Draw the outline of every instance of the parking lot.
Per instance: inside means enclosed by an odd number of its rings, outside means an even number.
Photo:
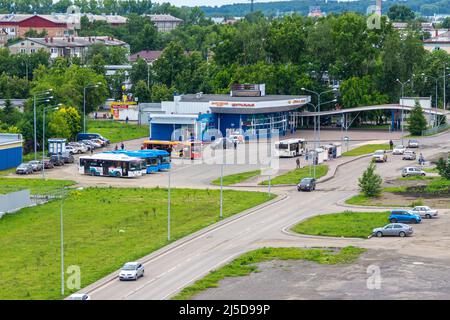
[[[450,299],[450,280],[448,276],[450,267],[450,210],[440,210],[440,215],[438,219],[423,220],[421,224],[413,225],[415,232],[413,236],[405,238],[392,237],[348,240],[334,240],[293,237],[289,240],[274,239],[254,244],[260,246],[286,246],[327,247],[353,245],[366,248],[366,252],[361,255],[356,262],[346,265],[326,265],[305,261],[290,260],[286,261],[275,260],[257,264],[260,272],[253,273],[248,276],[227,278],[221,281],[218,287],[206,290],[193,298],[198,300],[207,299],[217,300],[223,299],[325,299]],[[367,281],[375,267],[380,269],[381,285],[379,289],[368,289]]]

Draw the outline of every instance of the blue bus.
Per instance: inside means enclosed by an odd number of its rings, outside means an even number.
[[[171,169],[171,160],[170,153],[164,150],[147,149],[143,149],[136,152],[143,154],[147,154],[158,157],[158,169],[159,171],[163,170],[167,170]]]
[[[114,151],[104,152],[106,153],[119,154],[123,154],[132,157],[143,159],[145,163],[146,167],[146,173],[148,174],[159,171],[159,160],[157,156],[156,155],[148,154],[144,154],[137,151],[118,150]]]

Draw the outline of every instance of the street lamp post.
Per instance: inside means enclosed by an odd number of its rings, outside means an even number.
[[[220,173],[220,213],[219,218],[222,219],[223,219],[223,165],[224,167],[223,161],[222,161]]]
[[[93,88],[97,88],[103,83],[99,82],[96,84],[94,84],[86,86],[83,89],[83,133],[86,133],[86,89]]]
[[[425,79],[426,82],[427,78],[431,78],[431,79],[435,80],[435,106],[436,112],[434,122],[434,126],[438,125],[437,124],[437,120],[438,104],[438,83],[439,77],[430,76],[423,73],[421,75],[426,78]]]
[[[410,79],[406,80],[408,81],[402,82],[398,79],[395,80],[401,84],[402,108],[401,111],[401,125],[402,137],[401,142],[402,140],[402,146],[404,143],[404,86],[412,80]]]
[[[45,179],[45,167],[44,163],[45,153],[45,117],[46,111],[50,109],[57,110],[61,104],[56,105],[58,106],[52,106],[44,107],[43,110],[43,122],[42,126],[43,126],[42,145],[42,179]]]
[[[171,217],[171,171],[169,168],[168,173],[168,241],[170,241],[171,237],[170,233]]]
[[[48,97],[44,96],[47,95],[53,90],[51,89],[43,91],[34,93],[33,98],[33,115],[34,121],[33,119],[34,129],[33,127],[34,135],[34,152],[35,162],[37,159],[37,133],[36,106],[36,102],[48,102],[53,98],[52,96]]]
[[[318,137],[316,133],[317,132],[316,127],[318,126],[320,129],[320,122],[318,125],[316,124],[316,120],[317,116],[315,114],[314,116],[314,141],[313,160],[313,166],[314,170],[313,175],[315,179],[316,175],[316,149],[321,146],[320,145],[320,133]],[[315,106],[315,105],[311,103],[307,103],[310,105],[314,108],[314,112],[317,112],[317,108],[319,107],[320,108],[320,106]],[[326,104],[330,103],[337,102],[337,98],[329,101],[320,104]],[[302,90],[309,91],[306,89],[302,88]],[[331,90],[327,92],[335,91],[336,90]],[[320,115],[320,110],[319,111],[319,117]]]

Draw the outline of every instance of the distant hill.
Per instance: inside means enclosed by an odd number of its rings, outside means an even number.
[[[362,0],[350,2],[343,2],[320,0],[299,0],[272,2],[263,2],[259,3],[255,0],[255,11],[260,11],[269,16],[274,16],[291,12],[296,12],[303,15],[308,15],[310,7],[320,7],[323,13],[339,13],[348,11],[352,11],[362,13],[366,13],[367,8],[371,5],[375,5],[375,0]],[[383,2],[383,13],[386,13],[390,6],[397,4],[407,5],[414,11],[424,16],[430,16],[434,14],[450,14],[450,0],[389,0]],[[201,8],[207,16],[243,16],[250,12],[250,1],[240,0],[235,1],[248,2],[239,4],[225,5],[219,7],[215,6],[202,6]]]

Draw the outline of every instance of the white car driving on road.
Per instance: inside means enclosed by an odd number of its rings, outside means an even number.
[[[137,262],[127,262],[121,269],[119,273],[119,279],[122,280],[136,280],[140,277],[144,277],[144,268],[142,264]]]
[[[404,153],[406,150],[405,146],[401,145],[399,145],[394,148],[392,153],[395,155],[400,155],[404,154]]]

